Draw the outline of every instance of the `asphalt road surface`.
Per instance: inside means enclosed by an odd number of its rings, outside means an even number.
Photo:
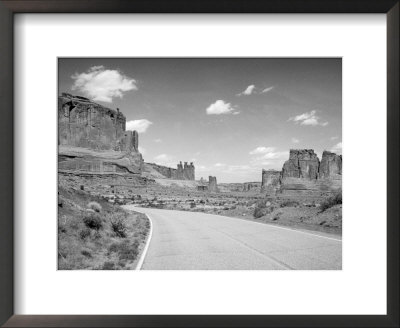
[[[152,237],[141,269],[148,270],[284,270],[288,269],[311,270],[340,270],[342,265],[342,242],[340,237],[300,230],[296,230],[283,227],[216,215],[183,211],[164,210],[138,207],[127,205],[125,209],[130,209],[147,214],[152,222]]]

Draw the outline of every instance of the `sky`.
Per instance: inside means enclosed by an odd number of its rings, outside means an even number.
[[[139,131],[139,146],[145,161],[173,167],[180,161],[194,162],[197,179],[216,176],[219,183],[261,181],[261,169],[281,169],[284,161],[288,159],[290,149],[314,149],[320,159],[324,149],[341,154],[342,142],[342,64],[339,58],[278,59],[268,58],[109,58],[60,58],[59,63],[59,93],[65,92],[86,97],[106,107],[120,110],[127,118],[127,128]]]

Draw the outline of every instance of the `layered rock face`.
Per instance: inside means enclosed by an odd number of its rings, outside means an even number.
[[[93,102],[86,98],[72,95],[66,93],[62,93],[58,100],[58,116],[59,144],[85,148],[89,148],[95,150],[126,150],[121,148],[121,141],[131,136],[125,135],[126,118],[122,113],[102,106]],[[131,144],[130,140],[127,144],[125,141],[126,145]]]
[[[181,161],[178,165],[177,163],[177,167],[176,169],[164,166],[159,165],[154,163],[146,163],[146,164],[166,178],[168,179],[179,180],[195,180],[195,167],[192,161],[189,165],[186,161],[183,166]]]
[[[281,172],[272,170],[267,171],[265,170],[262,171],[262,192],[272,193],[278,191],[287,193],[303,191],[310,192],[319,191],[317,192],[333,191],[341,189],[342,171],[342,156],[328,151],[324,151],[322,157],[321,162],[312,149],[302,149],[300,150],[290,150],[289,159],[284,164]]]
[[[86,98],[63,93],[58,99],[59,159],[59,171],[70,171],[98,174],[140,174],[142,169],[143,161],[142,157],[138,150],[138,133],[135,131],[125,131],[126,119],[122,113],[105,107],[95,103]]]
[[[210,176],[209,175],[208,191],[213,192],[218,192],[217,180],[216,177]]]
[[[245,182],[244,184],[243,182],[243,187],[241,191],[247,192],[254,191],[259,191],[260,189],[260,183],[258,182]]]
[[[261,192],[267,192],[272,193],[270,192],[275,192],[280,188],[280,184],[281,172],[276,170],[266,170],[262,169],[262,175]]]
[[[322,158],[319,169],[319,178],[322,179],[330,179],[341,180],[342,174],[342,156],[328,151],[324,151],[322,157]]]
[[[316,179],[318,177],[319,161],[317,156],[312,149],[305,149],[303,150],[290,150],[289,160],[284,163],[282,171],[282,178],[290,177],[295,178],[300,178],[312,180]]]

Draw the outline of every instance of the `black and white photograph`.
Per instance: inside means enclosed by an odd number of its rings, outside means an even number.
[[[342,270],[342,58],[67,58],[59,57],[58,62],[58,204],[57,255],[58,270]]]

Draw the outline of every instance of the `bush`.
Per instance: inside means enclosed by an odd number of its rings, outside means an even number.
[[[257,201],[255,209],[253,214],[254,218],[259,218],[266,215],[266,214],[270,214],[274,210],[274,206],[271,205],[270,201],[268,201],[265,199]]]
[[[342,193],[341,191],[328,198],[322,203],[321,202],[320,208],[321,212],[323,212],[329,208],[330,208],[335,205],[342,204]]]
[[[101,205],[98,203],[94,201],[88,203],[87,208],[92,210],[98,213],[100,213],[102,209]]]
[[[112,229],[118,237],[125,238],[127,235],[127,229],[126,224],[123,218],[119,217],[118,217],[114,219],[111,219],[111,225]]]
[[[299,205],[300,204],[296,201],[290,200],[287,200],[283,201],[280,205],[280,207],[295,207]]]
[[[98,213],[90,213],[86,215],[85,215],[83,219],[84,224],[89,228],[91,229],[98,230],[101,228],[102,228],[102,222],[100,216],[99,217]]]
[[[81,254],[87,257],[92,258],[92,254],[88,251],[87,250],[83,250],[82,249]]]
[[[266,213],[266,212],[265,208],[260,207],[256,207],[253,214],[254,218],[259,218],[265,215]]]
[[[118,243],[114,243],[110,245],[109,249],[109,253],[114,253],[112,252],[118,253],[119,259],[122,260],[135,260],[137,256],[139,253],[139,243],[136,239],[133,244],[130,244],[126,239],[126,241]]]
[[[79,233],[81,239],[83,240],[90,236],[91,232],[90,229],[86,228],[82,230]]]
[[[105,270],[113,270],[115,269],[115,265],[114,262],[112,262],[108,261],[104,263],[102,269]]]

